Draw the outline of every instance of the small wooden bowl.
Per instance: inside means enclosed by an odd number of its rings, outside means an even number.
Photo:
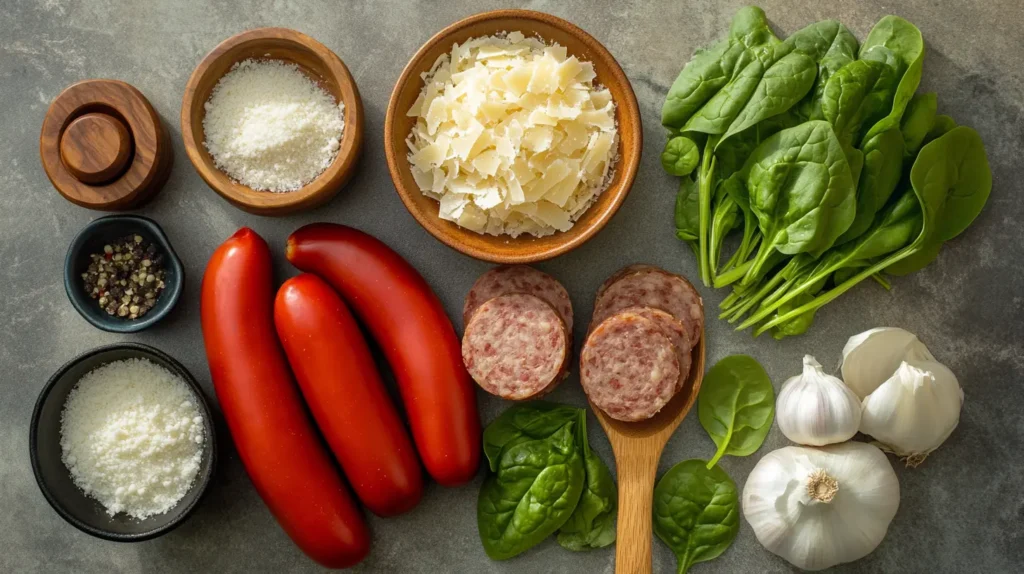
[[[293,30],[282,28],[261,28],[243,32],[227,39],[212,50],[199,64],[188,81],[182,103],[181,128],[187,154],[199,174],[214,191],[239,208],[260,215],[283,215],[321,205],[335,196],[353,174],[362,149],[363,135],[363,107],[357,87],[348,69],[336,54],[309,36]],[[205,145],[204,120],[205,106],[215,85],[235,64],[246,59],[274,59],[296,64],[304,73],[344,105],[344,129],[338,155],[326,171],[304,187],[292,192],[277,193],[254,190],[233,180],[217,168]]]
[[[527,263],[549,259],[580,246],[599,231],[614,215],[632,186],[640,161],[642,142],[642,126],[637,100],[627,77],[611,54],[594,38],[569,22],[545,13],[525,10],[496,10],[475,15],[459,21],[442,30],[421,47],[404,69],[393,91],[386,114],[385,133],[385,148],[390,174],[403,203],[418,222],[433,236],[454,249],[476,258],[497,263]],[[582,61],[592,61],[597,77],[596,82],[608,88],[616,104],[616,117],[619,133],[619,158],[614,167],[615,175],[610,185],[569,231],[561,232],[542,238],[525,235],[516,238],[479,234],[440,218],[438,202],[423,195],[413,178],[407,157],[408,150],[405,142],[415,123],[415,119],[406,115],[422,89],[421,74],[428,71],[438,57],[450,51],[454,43],[462,43],[469,39],[518,30],[527,36],[537,36],[548,42],[557,42]]]

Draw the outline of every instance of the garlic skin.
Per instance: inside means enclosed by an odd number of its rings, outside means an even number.
[[[844,347],[841,373],[844,381],[862,400],[892,376],[903,361],[935,361],[934,357],[923,343],[912,333],[900,328],[882,327],[866,331],[850,338]]]
[[[815,571],[859,559],[869,554],[880,544],[899,506],[900,489],[896,475],[885,454],[875,446],[858,441],[823,447],[783,447],[764,456],[749,475],[742,494],[742,512],[763,547],[802,569]]]
[[[839,379],[825,373],[814,357],[808,355],[803,358],[803,371],[801,375],[792,377],[784,383],[778,397],[776,407],[776,420],[780,429],[789,440],[798,444],[818,446],[843,442],[853,437],[859,429],[861,420],[861,399]]]
[[[915,466],[945,441],[957,426],[964,398],[963,392],[956,377],[947,367],[935,361],[914,361],[902,363],[895,373],[864,400],[860,430],[875,439],[894,454],[907,458],[908,465]]]

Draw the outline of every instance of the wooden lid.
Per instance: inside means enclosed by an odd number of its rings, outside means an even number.
[[[43,165],[48,177],[58,192],[71,202],[87,208],[112,211],[134,208],[151,198],[167,180],[172,162],[172,155],[167,133],[157,114],[143,94],[129,84],[114,80],[87,80],[69,86],[51,103],[44,121],[40,137],[40,152]]]

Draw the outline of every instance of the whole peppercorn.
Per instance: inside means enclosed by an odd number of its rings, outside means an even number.
[[[166,271],[163,266],[163,256],[154,244],[138,234],[132,234],[105,245],[101,252],[89,255],[90,261],[82,277],[86,293],[95,300],[101,309],[108,314],[130,319],[142,317],[153,308],[165,286]]]

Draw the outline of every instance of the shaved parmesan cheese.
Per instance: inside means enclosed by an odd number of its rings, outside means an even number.
[[[406,115],[417,119],[407,141],[412,176],[422,193],[439,201],[439,216],[478,233],[517,236],[524,233],[540,237],[569,229],[610,183],[617,155],[618,139],[614,102],[609,91],[595,84],[596,74],[593,65],[568,54],[565,47],[513,32],[498,36],[470,39],[438,58],[429,72],[422,75],[423,89]]]

